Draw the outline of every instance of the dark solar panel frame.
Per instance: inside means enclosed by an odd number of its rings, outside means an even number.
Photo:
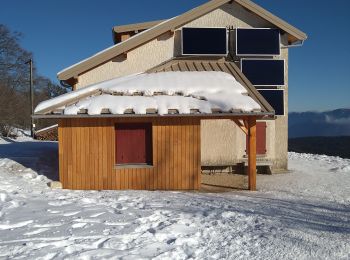
[[[285,114],[285,99],[284,90],[282,89],[258,89],[259,92],[265,99],[274,109],[275,111],[275,115],[280,116],[284,116]],[[277,99],[282,99],[280,100],[275,100]],[[275,94],[274,98],[272,95],[274,95]]]
[[[258,59],[252,58],[243,58],[242,57],[240,67],[241,65],[241,70],[254,86],[258,87],[263,86],[261,87],[270,86],[272,87],[277,86],[285,86],[285,60],[283,59],[262,59],[256,58]],[[283,75],[280,75],[280,81],[278,80],[276,80],[280,82],[255,82],[258,80],[253,80],[249,74],[246,74],[244,71],[244,62],[247,61],[268,61],[266,62],[275,61],[279,61],[279,62],[283,61]],[[261,69],[266,69],[266,66],[265,66]]]
[[[228,54],[228,45],[229,33],[226,27],[183,27],[181,31],[181,51],[183,56],[192,56],[190,55],[197,56],[227,56]],[[201,53],[189,52],[184,52],[184,29],[185,31],[188,29],[198,30],[203,30],[203,33],[206,29],[207,33],[212,29],[215,30],[219,29],[221,30],[225,30],[225,51],[221,53],[210,53],[209,51],[205,53],[206,52]],[[215,40],[212,38],[204,33],[203,38],[211,40]],[[208,42],[205,41],[196,39],[196,43],[198,40],[198,44],[203,44]]]
[[[236,56],[279,56],[281,53],[281,47],[280,49],[281,44],[281,40],[280,33],[279,29],[271,28],[237,28],[235,31],[236,36],[235,41],[235,46]],[[255,52],[253,51],[244,53],[240,53],[239,48],[240,43],[239,40],[239,31],[243,32],[244,31],[248,32],[249,31],[251,32],[256,31],[261,32],[265,31],[269,33],[278,33],[278,42],[276,47],[275,45],[275,47],[277,51],[275,52],[270,52],[272,53],[266,52],[262,53],[261,51],[257,51]],[[257,49],[260,46],[256,46]],[[256,41],[258,39],[255,39],[255,43]]]

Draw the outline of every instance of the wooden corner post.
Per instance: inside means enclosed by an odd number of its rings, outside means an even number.
[[[256,118],[251,116],[248,120],[248,189],[252,191],[256,190]]]

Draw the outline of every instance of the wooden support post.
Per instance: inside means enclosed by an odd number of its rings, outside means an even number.
[[[256,118],[252,117],[248,119],[248,189],[252,191],[256,190]]]

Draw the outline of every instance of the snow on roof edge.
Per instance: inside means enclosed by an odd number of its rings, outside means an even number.
[[[192,109],[196,109],[203,113],[210,113],[212,109],[218,109],[223,111],[240,110],[248,112],[261,109],[260,105],[248,95],[247,89],[242,85],[230,74],[224,72],[212,71],[194,71],[178,72],[170,71],[168,72],[148,73],[135,74],[123,77],[116,78],[89,86],[40,103],[35,109],[36,114],[42,113],[53,107],[62,106],[65,110],[65,114],[78,114],[80,109],[87,110],[89,115],[100,114],[103,109],[109,109],[112,114],[123,114],[125,109],[132,109],[138,114],[145,114],[147,108],[151,109],[155,109],[161,114],[166,114],[167,109],[176,109],[180,113],[186,114]],[[100,90],[97,96],[88,96],[96,90]],[[130,97],[136,93],[142,96]],[[74,103],[67,107],[68,102]],[[113,96],[115,92],[120,96]]]
[[[141,73],[136,73],[138,74],[132,74],[127,76],[114,78],[109,80],[106,80],[96,84],[96,83],[87,86],[61,95],[45,101],[40,102],[36,107],[33,113],[37,113],[52,106],[58,105],[60,103],[71,100],[72,99],[77,98],[84,95],[99,89],[99,88],[103,87],[104,84],[108,84],[109,82],[118,80],[119,79],[123,80],[128,80],[128,79],[140,74]]]

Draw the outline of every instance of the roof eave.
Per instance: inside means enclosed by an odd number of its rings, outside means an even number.
[[[270,22],[284,31],[290,35],[295,38],[296,41],[305,41],[307,38],[307,34],[278,17],[260,6],[249,0],[234,0],[234,1],[242,6],[247,9],[257,14],[264,19]]]
[[[91,118],[166,118],[189,117],[193,117],[206,119],[215,118],[220,118],[241,117],[239,118],[246,117],[253,117],[251,116],[262,118],[266,117],[269,118],[274,117],[275,114],[272,112],[253,112],[239,113],[235,112],[233,113],[220,113],[206,114],[202,113],[194,114],[168,114],[164,115],[154,114],[102,114],[96,115],[80,114],[76,115],[52,114],[36,114],[32,115],[32,119],[44,119],[53,118],[58,119]]]
[[[200,17],[201,16],[217,8],[230,1],[231,0],[212,0],[200,6],[190,10],[186,12],[181,15],[168,20],[167,21],[157,25],[157,30],[150,29],[143,32],[120,43],[113,46],[86,59],[81,62],[71,66],[57,74],[58,80],[66,80],[72,77],[77,76],[83,72],[88,70],[96,66],[132,49],[142,44],[147,41],[151,40],[168,31],[172,28],[179,27],[194,19],[193,16],[198,13]]]
[[[84,60],[65,69],[57,74],[58,80],[65,80],[74,77],[99,65],[110,60],[114,57],[127,52],[131,49],[135,48],[144,43],[151,40],[168,31],[180,27],[189,22],[231,1],[232,0],[213,0],[186,12],[181,15],[168,20],[157,25],[120,43],[112,46]],[[290,42],[292,43],[296,41],[304,41],[308,38],[306,34],[258,5],[249,0],[234,0],[235,2],[273,24],[290,35],[291,35]]]
[[[138,23],[124,25],[116,26],[113,27],[113,32],[116,33],[123,33],[132,31],[136,31],[148,29],[156,25],[165,21],[167,20],[153,20],[155,21],[150,21],[146,22]]]
[[[133,37],[133,34],[138,33],[151,28],[167,20],[153,20],[155,21],[151,21],[139,23],[129,24],[117,26],[114,26],[112,29],[112,38],[115,45],[121,41],[117,41],[118,35],[128,34],[131,34]]]

